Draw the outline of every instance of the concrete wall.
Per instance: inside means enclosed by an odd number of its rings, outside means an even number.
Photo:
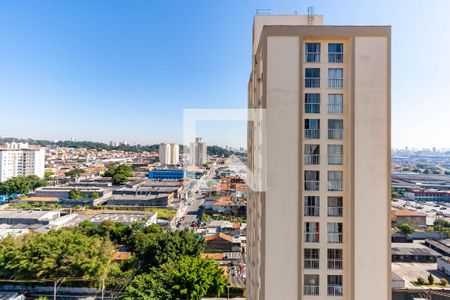
[[[298,248],[300,235],[298,231],[299,212],[299,131],[300,127],[299,112],[299,91],[300,71],[299,67],[300,51],[299,37],[268,37],[267,42],[267,108],[266,115],[267,129],[266,133],[267,143],[267,184],[265,218],[266,237],[265,244],[265,299],[296,299],[298,295]]]

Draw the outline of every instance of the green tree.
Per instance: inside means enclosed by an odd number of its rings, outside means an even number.
[[[33,176],[19,177],[14,177],[9,179],[4,182],[0,183],[0,195],[24,194],[29,192],[39,187],[47,185],[46,181],[36,176],[32,175]]]
[[[75,169],[65,172],[65,176],[70,177],[73,179],[76,179],[80,177],[80,175],[81,175],[85,173],[85,170],[83,169],[77,168],[73,168]]]
[[[104,176],[107,177],[111,177],[112,179],[113,184],[121,184],[125,183],[128,179],[128,178],[132,176],[132,168],[128,166],[121,164],[123,165],[114,166],[110,166],[106,172],[105,170]]]
[[[149,300],[158,299],[176,299],[199,300],[206,296],[212,296],[219,297],[224,291],[228,282],[221,269],[214,261],[198,257],[182,257],[181,259],[165,263],[159,268],[152,268],[150,273],[136,276],[132,282],[126,289],[121,299],[125,300],[140,299],[145,299]]]
[[[431,273],[428,275],[428,283],[431,285],[435,284],[434,283],[434,278]]]
[[[92,198],[96,199],[100,197],[99,193],[97,192],[92,192],[91,194],[91,198]]]
[[[415,231],[414,227],[409,224],[405,224],[407,223],[403,224],[398,227],[401,232],[405,234],[409,234]]]
[[[88,196],[80,191],[81,190],[75,189],[73,189],[69,191],[69,196],[68,194],[69,199],[77,200],[80,199],[87,198]]]

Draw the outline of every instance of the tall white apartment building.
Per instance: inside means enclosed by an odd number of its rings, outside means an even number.
[[[207,147],[206,143],[202,141],[202,138],[198,137],[197,137],[195,141],[191,143],[190,148],[190,152],[191,164],[196,166],[200,166],[206,163],[207,163]]]
[[[45,169],[45,149],[41,148],[32,148],[26,143],[7,143],[6,147],[0,148],[0,183],[13,177],[35,175],[42,178],[44,177]]]
[[[390,49],[390,26],[324,26],[322,16],[285,16],[257,15],[254,20],[253,35],[252,71],[249,83],[248,165],[250,190],[248,205],[247,250],[247,300],[304,299],[391,300],[390,235]]]
[[[165,165],[174,165],[179,164],[179,146],[178,144],[170,143],[161,143],[159,147],[159,158],[161,163]]]

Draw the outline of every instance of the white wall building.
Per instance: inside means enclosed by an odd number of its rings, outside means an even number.
[[[6,147],[0,148],[0,183],[14,177],[35,175],[41,178],[44,178],[45,168],[45,149],[28,147],[30,146],[26,143],[7,143]]]
[[[207,147],[206,143],[202,142],[202,138],[196,138],[196,141],[191,143],[190,150],[191,165],[200,166],[206,163],[207,163]]]
[[[168,165],[174,165],[179,164],[179,146],[178,144],[170,143],[161,143],[159,147],[159,157],[161,164]]]

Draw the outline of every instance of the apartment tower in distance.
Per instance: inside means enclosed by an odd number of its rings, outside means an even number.
[[[0,183],[14,177],[35,175],[41,178],[44,178],[45,168],[45,149],[37,147],[32,147],[27,144],[29,143],[7,143],[6,146],[0,146]]]
[[[179,164],[179,146],[178,144],[170,143],[161,143],[159,147],[159,157],[161,164],[166,165],[175,165]]]
[[[195,166],[202,166],[202,165],[207,163],[207,147],[206,143],[202,141],[202,138],[198,137],[197,137],[195,141],[191,143],[190,148],[190,152],[191,164]]]
[[[257,15],[254,20],[253,35],[252,71],[249,83],[249,97],[248,156],[250,192],[248,205],[247,296],[248,300],[305,299],[391,300],[390,230],[390,27],[372,26],[324,26],[322,16],[291,16]]]

